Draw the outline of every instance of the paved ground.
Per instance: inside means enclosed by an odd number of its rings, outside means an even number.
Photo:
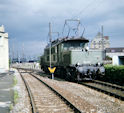
[[[10,105],[13,101],[13,88],[12,90],[13,84],[13,72],[12,71],[8,73],[4,73],[0,74],[0,113],[9,113],[9,107]]]

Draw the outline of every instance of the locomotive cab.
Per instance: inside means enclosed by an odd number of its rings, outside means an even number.
[[[68,40],[62,43],[64,44],[61,46],[63,46],[63,50],[81,50],[85,48],[88,44],[89,41],[88,40],[84,40],[84,38],[79,38],[81,39],[77,38],[79,39],[74,39]]]

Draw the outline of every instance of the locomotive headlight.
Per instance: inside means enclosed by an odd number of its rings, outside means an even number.
[[[89,52],[89,47],[88,46],[86,47],[85,48],[86,53],[88,50]]]
[[[96,62],[96,66],[100,66],[101,65],[99,61],[97,64]]]
[[[80,65],[79,61],[78,63],[76,63],[75,67],[76,65],[76,67]]]
[[[80,64],[78,61],[77,65],[79,66]]]
[[[98,62],[98,66],[100,66],[100,62]]]

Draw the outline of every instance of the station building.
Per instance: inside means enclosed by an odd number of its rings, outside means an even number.
[[[8,33],[5,32],[3,24],[1,27],[0,25],[0,73],[5,72],[9,70],[9,53],[8,40]]]
[[[105,52],[106,50],[106,56],[108,56],[112,58],[112,64],[115,65],[124,65],[124,47],[116,47],[112,48],[106,48]]]

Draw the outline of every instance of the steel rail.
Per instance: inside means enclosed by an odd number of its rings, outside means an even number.
[[[124,87],[122,86],[121,86],[114,84],[109,83],[97,80],[92,80],[92,82],[106,86],[117,89],[123,91],[124,91]]]
[[[63,100],[66,104],[67,105],[76,113],[81,113],[81,111],[68,100],[58,92],[46,83],[37,77],[35,76],[31,73],[29,74],[31,75],[41,82],[46,86],[58,96]]]
[[[111,92],[108,91],[94,86],[89,85],[86,83],[78,83],[84,85],[85,86],[93,89],[99,91],[108,95],[119,99],[123,101],[124,101],[124,96],[119,95],[115,93]]]
[[[29,86],[28,83],[27,83],[19,70],[20,69],[17,69],[19,73],[21,76],[22,80],[23,80],[28,93],[30,100],[31,107],[32,111],[32,113],[38,113],[36,108],[32,94]]]

